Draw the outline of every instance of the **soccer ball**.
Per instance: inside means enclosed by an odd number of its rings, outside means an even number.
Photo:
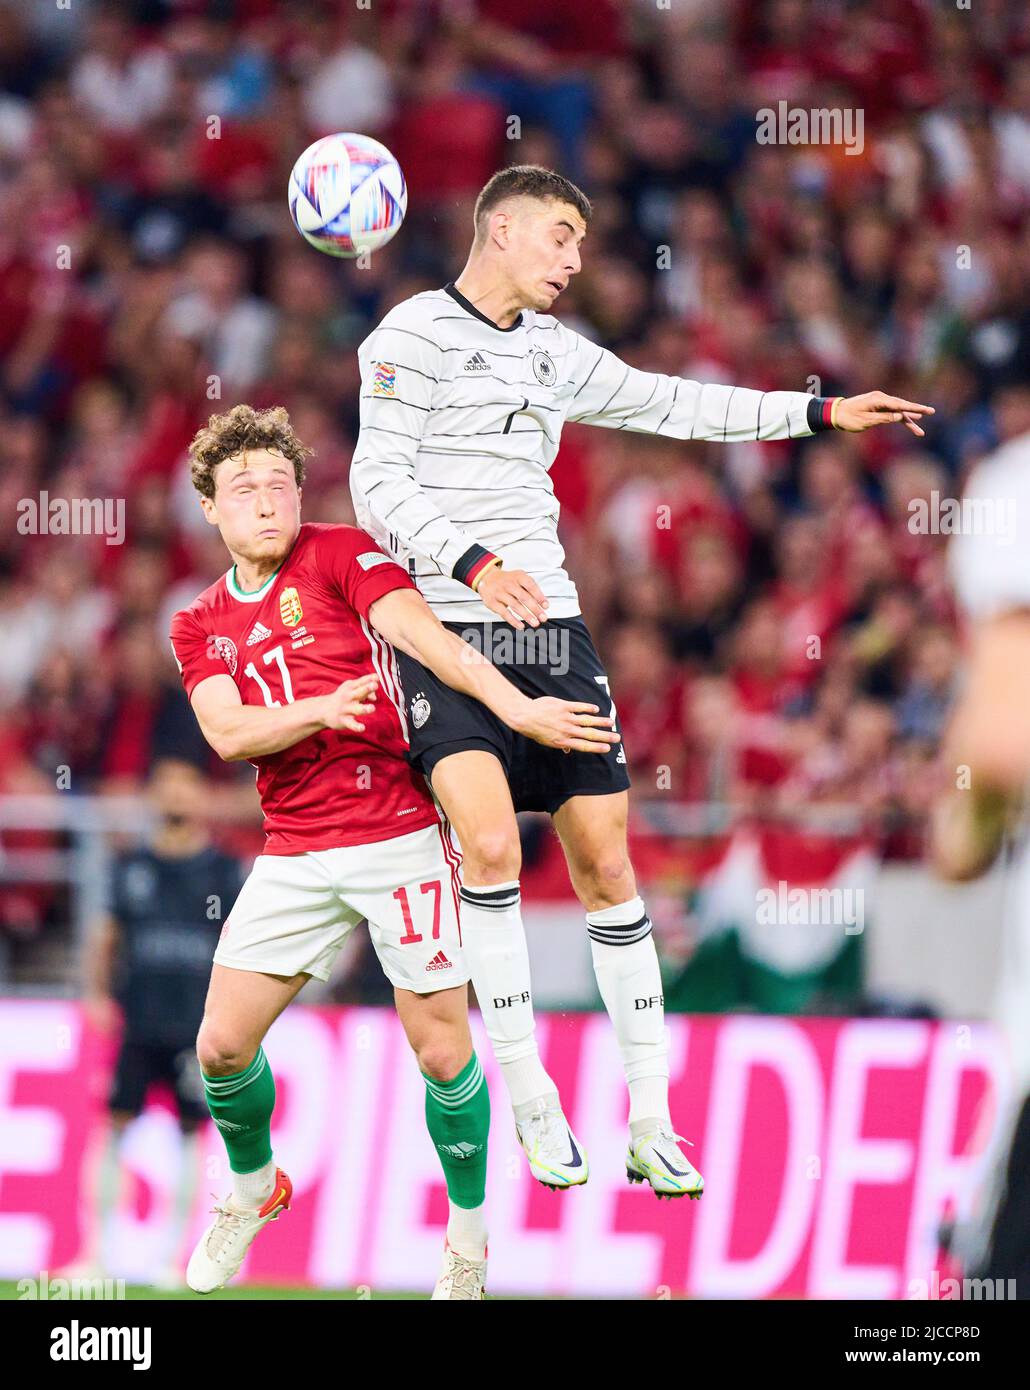
[[[289,209],[296,228],[312,246],[332,256],[351,258],[379,249],[398,232],[406,212],[407,194],[403,173],[391,152],[379,142],[361,134],[343,133],[321,138],[306,149],[294,165],[289,182]]]

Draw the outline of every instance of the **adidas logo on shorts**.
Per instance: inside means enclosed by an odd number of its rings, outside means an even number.
[[[464,364],[463,371],[467,374],[490,373],[490,365],[478,350]]]
[[[427,972],[451,968],[453,965],[441,950],[437,954],[427,965],[425,968]]]

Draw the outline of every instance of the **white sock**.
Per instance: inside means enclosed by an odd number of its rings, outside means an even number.
[[[258,1209],[271,1197],[274,1188],[276,1168],[276,1162],[272,1159],[261,1168],[247,1173],[231,1173],[233,1188],[233,1197],[236,1204],[242,1207]]]
[[[449,1200],[449,1216],[447,1230],[447,1240],[450,1247],[457,1253],[469,1259],[480,1261],[486,1259],[487,1231],[484,1204],[470,1209],[461,1208]]]
[[[485,1027],[514,1106],[548,1095],[557,1094],[557,1088],[540,1061],[535,1034],[528,952],[521,916],[519,882],[480,886],[460,886],[462,940]]]
[[[630,1128],[635,1139],[655,1127],[656,1122],[671,1122],[668,1097],[669,1081],[667,1072],[665,1075],[645,1076],[634,1079],[627,1078],[630,1102],[629,1117]]]
[[[670,1122],[668,1100],[669,1063],[661,975],[650,922],[642,899],[638,896],[629,902],[586,914],[593,962],[598,987],[615,1030],[629,1090],[631,1124],[646,1119]]]

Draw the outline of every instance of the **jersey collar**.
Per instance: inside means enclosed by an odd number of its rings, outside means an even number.
[[[265,597],[282,569],[282,564],[275,570],[258,590],[250,592],[245,591],[240,588],[236,580],[236,568],[235,564],[225,573],[225,582],[227,590],[232,597],[239,601],[249,603],[258,602]]]
[[[515,321],[508,328],[502,328],[492,320],[482,313],[463,295],[456,289],[456,285],[452,282],[444,286],[445,290],[465,311],[497,331],[504,333],[511,333],[523,325],[523,314],[521,310]]]

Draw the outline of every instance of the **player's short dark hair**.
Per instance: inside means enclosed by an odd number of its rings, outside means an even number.
[[[215,492],[215,470],[219,463],[248,449],[266,449],[276,451],[293,464],[297,486],[301,487],[305,476],[304,458],[313,452],[301,443],[294,431],[285,408],[278,406],[259,411],[246,404],[239,404],[223,415],[211,415],[207,425],[198,430],[189,447],[192,484],[202,496],[213,499]]]
[[[537,165],[514,165],[503,169],[494,174],[478,195],[474,211],[475,234],[478,241],[485,235],[486,222],[491,212],[506,199],[514,197],[529,197],[544,201],[556,201],[566,203],[575,208],[585,222],[589,222],[592,211],[591,203],[584,193],[568,179],[554,171]]]

